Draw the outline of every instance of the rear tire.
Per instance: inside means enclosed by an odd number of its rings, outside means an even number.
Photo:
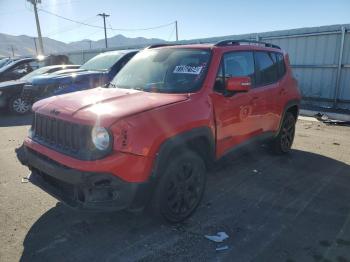
[[[181,151],[169,160],[169,164],[161,174],[158,174],[160,178],[155,190],[151,204],[151,211],[155,216],[163,221],[174,223],[178,223],[183,221],[193,213],[200,203],[205,190],[206,180],[206,170],[204,162],[198,155],[191,151]]]
[[[295,132],[295,128],[296,120],[294,116],[291,112],[286,112],[278,135],[273,140],[271,143],[272,150],[276,153],[279,154],[285,154],[290,152],[294,140]]]
[[[10,100],[8,105],[11,112],[15,114],[22,115],[26,114],[26,113],[30,112],[31,108],[31,105],[22,98],[21,97],[20,95],[17,95],[10,99]]]

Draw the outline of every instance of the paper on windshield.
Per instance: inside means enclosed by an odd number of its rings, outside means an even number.
[[[191,74],[198,75],[200,74],[203,67],[201,66],[193,66],[183,65],[180,65],[176,66],[173,72],[173,73],[178,74]]]

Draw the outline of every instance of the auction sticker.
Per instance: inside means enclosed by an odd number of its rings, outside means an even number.
[[[173,72],[173,73],[180,74],[190,74],[199,75],[203,67],[201,66],[191,66],[183,65],[179,65],[177,66],[176,66]]]

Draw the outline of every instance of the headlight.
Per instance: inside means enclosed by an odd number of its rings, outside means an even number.
[[[94,127],[92,130],[92,141],[96,148],[102,151],[107,150],[110,145],[111,141],[111,138],[108,132],[105,128],[101,127]]]

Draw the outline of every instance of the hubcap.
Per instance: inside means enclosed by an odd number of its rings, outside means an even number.
[[[16,112],[21,113],[25,113],[29,110],[30,106],[26,101],[21,98],[18,98],[13,101],[13,108]]]
[[[169,209],[174,213],[178,215],[183,215],[188,213],[195,208],[197,204],[200,199],[203,186],[203,178],[200,173],[198,169],[191,163],[183,163],[178,169],[176,173],[173,175],[168,187],[167,202]]]
[[[293,142],[295,130],[295,125],[294,121],[292,117],[288,117],[284,123],[282,130],[281,139],[281,145],[283,150],[286,151],[290,149]]]

